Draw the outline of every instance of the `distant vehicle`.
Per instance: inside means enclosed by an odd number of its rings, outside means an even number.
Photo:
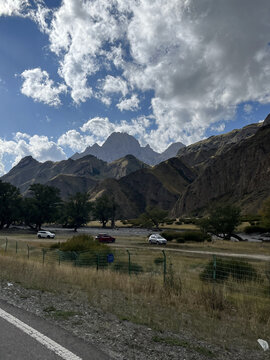
[[[97,240],[102,243],[113,243],[115,242],[115,238],[107,234],[103,233],[99,234],[94,238]]]
[[[55,236],[55,234],[49,231],[38,231],[37,236],[39,238],[54,238]]]
[[[165,238],[164,238],[159,234],[153,234],[149,236],[148,240],[149,244],[158,244],[162,245],[162,244],[166,245],[167,241]]]

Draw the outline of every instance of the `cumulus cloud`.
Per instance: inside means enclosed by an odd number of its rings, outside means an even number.
[[[62,147],[68,147],[72,149],[74,151],[81,152],[88,146],[93,144],[94,140],[91,136],[85,136],[81,134],[77,131],[73,129],[68,131],[60,136],[57,142],[58,145]]]
[[[117,93],[121,92],[124,97],[128,93],[128,89],[126,81],[119,77],[115,77],[110,75],[107,75],[102,85],[102,88],[105,93]]]
[[[3,160],[6,155],[10,156],[12,160],[12,166],[14,166],[24,157],[30,155],[37,160],[41,162],[48,161],[46,160],[59,161],[67,158],[63,150],[59,145],[54,142],[49,140],[47,136],[41,136],[37,135],[31,136],[25,133],[18,132],[14,136],[12,140],[6,140],[0,138],[0,174],[3,175],[6,170],[4,165]]]
[[[27,7],[29,5],[29,1],[25,0],[0,0],[0,16],[5,16],[20,15]]]
[[[60,93],[65,93],[67,89],[64,84],[59,84],[55,85],[54,81],[49,78],[49,74],[45,71],[43,71],[39,68],[34,68],[36,69],[25,70],[21,75],[24,81],[22,85],[21,90],[22,94],[32,98],[36,101],[44,103],[51,106],[57,106],[61,104],[61,101],[59,97]]]
[[[253,0],[228,0],[224,1],[208,0],[172,0],[168,1],[156,0],[65,0],[49,15],[45,5],[41,5],[32,17],[48,35],[51,51],[59,58],[59,73],[66,85],[74,102],[79,104],[95,96],[108,106],[112,105],[109,95],[120,96],[116,107],[120,110],[139,110],[139,98],[129,95],[129,91],[141,94],[146,91],[150,99],[154,124],[153,128],[145,128],[145,139],[150,141],[153,147],[166,147],[171,141],[181,141],[188,144],[204,137],[206,130],[216,124],[233,119],[239,104],[251,102],[266,104],[270,103],[269,83],[270,79],[270,51],[269,42],[270,24],[269,20],[270,10],[270,0],[260,0],[260,6]],[[40,75],[42,80],[38,80],[39,99],[34,97],[34,92],[29,89],[25,90],[38,101],[42,101],[54,106],[60,103],[59,94],[65,91],[63,85],[52,84],[47,74]],[[28,3],[22,0],[10,1],[1,1],[7,5],[4,11],[7,15],[19,13]],[[117,124],[105,123],[103,138],[109,129],[113,129],[125,123],[118,122]]]
[[[120,111],[127,110],[131,111],[135,111],[139,109],[139,100],[137,95],[135,94],[134,94],[128,99],[124,99],[121,101],[116,105]]]

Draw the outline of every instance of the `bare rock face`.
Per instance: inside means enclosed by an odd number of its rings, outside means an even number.
[[[186,146],[180,142],[172,144],[168,148],[168,149],[161,153],[156,152],[148,145],[142,147],[136,139],[132,136],[125,133],[113,132],[107,139],[102,146],[95,144],[86,148],[81,154],[77,153],[72,156],[72,159],[78,159],[87,155],[91,155],[95,156],[99,159],[103,160],[107,162],[111,162],[130,154],[134,156],[141,161],[147,164],[151,165],[155,165],[170,158],[175,156],[180,148]]]
[[[214,136],[209,137],[209,138],[180,149],[176,155],[181,158],[181,160],[185,162],[190,166],[194,166],[198,168],[202,168],[216,157],[231,148],[235,144],[237,144],[246,139],[254,135],[262,125],[261,123],[256,123],[245,126],[241,129],[237,129],[225,134]]]
[[[174,206],[173,213],[176,217],[184,214],[197,213],[206,209],[216,203],[227,202],[238,205],[241,207],[243,213],[256,213],[264,199],[270,196],[270,125],[267,120],[264,126],[260,126],[256,133],[242,141],[231,146],[227,150],[207,164],[195,181],[189,186]]]

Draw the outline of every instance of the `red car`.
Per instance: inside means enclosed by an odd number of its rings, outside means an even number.
[[[101,233],[103,234],[99,234],[94,238],[97,240],[102,243],[113,243],[115,242],[115,238],[114,238],[111,236],[107,234]]]

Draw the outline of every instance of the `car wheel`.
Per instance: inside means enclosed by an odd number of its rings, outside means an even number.
[[[50,238],[49,234],[47,237],[48,238]]]
[[[38,235],[38,238],[41,238],[41,235]]]

